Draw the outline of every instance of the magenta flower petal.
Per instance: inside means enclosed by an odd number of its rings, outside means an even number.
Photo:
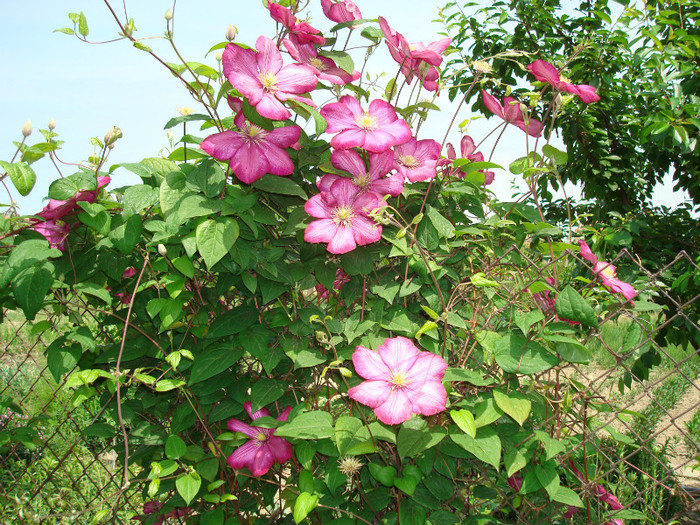
[[[410,129],[404,120],[398,118],[392,106],[386,102],[378,99],[371,102],[368,111],[364,111],[357,100],[349,95],[344,95],[339,102],[328,104],[319,110],[328,123],[327,131],[331,133],[340,132],[330,141],[333,147],[339,149],[347,149],[353,147],[358,147],[374,152],[379,152],[387,150],[394,146],[408,141],[412,135]]]
[[[395,424],[408,420],[413,414],[434,415],[446,409],[446,392],[441,382],[447,365],[441,357],[427,352],[420,352],[409,339],[402,337],[386,339],[380,346],[376,355],[369,349],[358,346],[353,354],[353,363],[358,374],[368,380],[348,391],[349,396],[359,402],[375,409],[375,413],[381,422]]]
[[[538,59],[526,67],[535,77],[538,81],[550,84],[554,90],[567,92],[577,95],[585,103],[597,102],[600,98],[596,93],[596,89],[592,86],[584,84],[579,85],[575,85],[561,80],[559,73],[555,67],[544,60]]]
[[[304,241],[312,243],[328,243],[331,241],[335,234],[337,227],[331,219],[320,219],[313,222],[306,227],[304,234]]]
[[[399,424],[410,419],[414,412],[414,407],[412,397],[415,393],[410,392],[406,389],[398,389],[389,395],[385,401],[375,409],[375,414],[379,420],[386,424]]]
[[[284,463],[292,456],[292,447],[287,441],[274,435],[274,430],[265,428],[250,426],[236,419],[230,419],[227,424],[229,430],[245,433],[251,439],[232,453],[227,459],[228,464],[234,469],[248,468],[252,475],[257,477],[265,474],[271,468],[274,463]],[[250,401],[243,404],[246,411],[253,420],[268,416],[269,412],[264,408],[252,413]],[[281,421],[285,421],[292,407],[288,407],[276,418]]]
[[[362,15],[356,4],[350,0],[321,0],[321,4],[324,15],[330,20],[338,23],[342,23],[362,19]]]
[[[347,253],[355,249],[357,246],[355,239],[353,228],[346,226],[336,226],[335,230],[327,246],[327,252],[334,254],[342,254]]]

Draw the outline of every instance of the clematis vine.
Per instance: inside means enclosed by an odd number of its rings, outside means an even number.
[[[342,85],[357,80],[360,76],[360,71],[355,71],[351,74],[340,68],[336,64],[332,59],[318,55],[312,43],[300,43],[290,39],[284,39],[283,44],[289,53],[297,62],[308,65],[313,68],[315,73],[320,80],[324,80],[333,84]]]
[[[476,147],[472,138],[468,135],[464,135],[460,142],[461,158],[467,159],[473,162],[484,162],[484,155],[480,152],[476,152]],[[442,165],[447,164],[451,161],[456,160],[456,152],[453,145],[449,143],[446,145],[447,153],[447,158],[442,162],[438,161],[438,165]],[[484,185],[488,185],[492,183],[495,177],[494,172],[489,170],[479,170],[484,176]],[[464,178],[464,173],[459,167],[452,167],[447,173],[447,175],[460,178]]]
[[[502,104],[493,96],[482,89],[482,96],[487,109],[502,119],[506,122],[514,125],[525,132],[529,135],[535,137],[541,136],[543,128],[543,124],[539,120],[528,118],[526,123],[524,113],[517,101],[511,97],[505,97]]]
[[[223,52],[222,61],[224,74],[234,88],[247,98],[250,104],[255,107],[261,116],[275,120],[284,120],[290,118],[291,112],[282,104],[289,99],[314,106],[313,100],[300,96],[314,89],[318,81],[314,69],[307,64],[291,64],[284,66],[281,55],[273,41],[261,35],[256,42],[256,51],[229,43]]]
[[[348,149],[354,147],[359,147],[371,152],[381,152],[408,141],[412,135],[411,131],[405,120],[398,118],[394,109],[388,102],[380,99],[371,100],[367,112],[363,109],[358,101],[351,95],[344,95],[339,102],[326,104],[319,110],[328,123],[326,131],[330,133],[339,133],[331,139],[331,147],[338,149]]]
[[[282,6],[273,1],[268,1],[268,7],[271,17],[276,21],[283,25],[289,32],[302,43],[312,43],[322,45],[326,44],[326,39],[322,35],[320,31],[309,24],[298,19],[290,9]]]
[[[379,208],[384,204],[380,196],[373,192],[360,192],[358,187],[354,185],[350,179],[341,178],[332,183],[328,190],[312,197],[306,203],[304,209],[310,215],[318,219],[307,226],[304,233],[304,241],[314,243],[328,243],[327,249],[330,253],[339,254],[350,252],[358,246],[370,244],[378,241],[381,237],[382,227],[368,216],[372,211]]]
[[[560,79],[559,73],[553,65],[543,60],[539,59],[527,66],[527,69],[535,76],[538,81],[550,84],[554,90],[575,94],[585,103],[590,103],[599,101],[600,97],[596,92],[596,88],[586,84],[575,85]]]
[[[412,137],[409,141],[395,148],[395,167],[399,173],[407,177],[409,181],[414,182],[433,179],[436,174],[436,167],[440,157],[440,144],[436,141],[431,139],[417,140]]]
[[[321,6],[324,14],[328,19],[337,23],[343,23],[362,19],[362,15],[356,4],[350,0],[321,0]],[[352,25],[351,28],[356,28],[356,25]]]
[[[404,176],[398,172],[386,176],[394,167],[394,153],[390,150],[379,153],[369,153],[369,169],[365,168],[365,163],[361,156],[354,150],[334,150],[331,156],[331,163],[336,169],[344,171],[352,176],[351,180],[360,192],[372,191],[380,195],[389,195],[395,197],[401,194],[404,184]],[[333,183],[343,177],[335,174],[325,174],[318,183],[318,187],[323,191],[328,191]]]
[[[106,176],[99,176],[97,179],[97,185],[96,190],[87,190],[78,192],[72,197],[66,200],[59,200],[51,199],[47,205],[37,215],[49,221],[55,221],[64,217],[79,209],[78,202],[86,202],[90,203],[94,202],[99,191],[111,181],[110,177]]]
[[[251,426],[236,419],[230,419],[227,424],[228,429],[234,432],[241,432],[251,439],[236,450],[226,459],[230,467],[237,470],[247,467],[253,476],[258,477],[267,473],[274,463],[282,464],[292,457],[292,445],[287,441],[274,435],[275,430],[266,428]],[[269,416],[269,411],[264,408],[252,413],[250,402],[244,402],[244,408],[246,412],[253,421],[259,418]],[[275,419],[285,422],[292,407],[288,407]]]
[[[597,256],[593,254],[590,248],[585,241],[579,240],[582,257],[593,265],[593,270],[600,278],[604,286],[605,286],[613,292],[622,294],[628,301],[638,295],[633,286],[617,278],[616,273],[616,268],[613,264],[598,260]]]
[[[399,424],[411,418],[413,414],[434,415],[445,410],[447,395],[442,380],[448,365],[443,358],[435,354],[419,350],[410,339],[401,336],[386,339],[376,351],[357,345],[352,357],[354,367],[358,374],[367,380],[348,390],[348,395],[356,401],[372,408],[380,421],[387,424]]]
[[[451,43],[451,38],[444,38],[426,45],[422,43],[409,43],[403,35],[391,28],[383,17],[379,17],[378,20],[388,48],[392,57],[400,66],[401,71],[409,85],[414,77],[419,78],[425,89],[429,91],[436,91],[438,87],[437,82],[439,74],[436,68],[442,63],[442,55]]]
[[[294,165],[285,149],[292,147],[298,147],[297,143],[302,129],[294,125],[275,128],[269,131],[247,121],[242,112],[235,116],[234,122],[240,131],[229,130],[209,136],[200,145],[201,149],[216,159],[229,162],[229,167],[236,177],[243,182],[249,184],[268,174],[284,176],[292,174],[294,170]]]

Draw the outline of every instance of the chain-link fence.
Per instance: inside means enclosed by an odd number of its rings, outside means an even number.
[[[525,387],[547,398],[549,409],[536,426],[549,436],[578,435],[578,444],[563,457],[582,451],[583,463],[564,465],[580,478],[582,490],[602,500],[613,491],[629,513],[623,522],[655,524],[699,523],[696,499],[700,493],[700,472],[697,468],[700,451],[700,356],[697,349],[700,295],[682,298],[671,292],[667,277],[681,266],[699,274],[700,269],[684,251],[658,271],[650,272],[624,249],[612,263],[634,269],[647,284],[636,306],[604,309],[598,329],[590,331],[580,345],[588,354],[539,375]],[[139,483],[124,488],[119,446],[103,432],[113,401],[108,392],[101,397],[88,395],[90,387],[72,379],[69,373],[55,378],[44,356],[53,335],[62,329],[55,317],[41,317],[29,324],[17,312],[6,312],[0,335],[0,407],[0,498],[2,523],[95,523],[104,520],[126,524],[144,508]],[[582,269],[587,262],[568,251],[544,265],[530,260],[525,252],[513,247],[489,260],[480,260],[480,271],[499,286],[491,287],[475,309],[474,337],[466,339],[459,365],[476,367],[470,353],[479,343],[476,332],[502,328],[504,323],[517,323],[514,305],[529,293],[535,305],[539,298],[529,291],[532,284],[555,274],[564,258],[577,257]],[[588,509],[578,513],[575,523],[604,523]],[[62,353],[61,370],[75,365],[69,353]],[[595,284],[578,281],[581,292]],[[635,509],[647,516],[643,520],[633,513]],[[132,468],[132,478],[140,473]]]

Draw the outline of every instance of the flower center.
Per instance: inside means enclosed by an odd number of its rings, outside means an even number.
[[[266,72],[260,74],[258,78],[262,84],[263,88],[265,92],[272,92],[277,90],[277,78],[275,74],[271,72]]]
[[[337,225],[346,227],[351,225],[354,217],[354,210],[351,206],[343,205],[338,207],[334,210],[333,215],[332,222]]]
[[[267,131],[247,121],[242,131],[243,137],[250,142],[257,143],[263,141],[266,135],[267,135]]]
[[[366,132],[371,132],[379,128],[379,124],[377,118],[371,115],[367,111],[362,114],[355,117],[355,123],[362,129]]]
[[[255,437],[256,444],[261,445],[265,442],[267,441],[268,437],[263,431],[259,432],[258,433]]]
[[[329,68],[327,68],[326,64],[323,63],[319,58],[315,57],[310,60],[310,65],[311,65],[320,71],[324,71]]]
[[[411,380],[407,378],[404,371],[399,371],[394,373],[389,380],[392,390],[399,390],[404,388],[408,386],[411,382]]]
[[[354,178],[353,181],[354,185],[364,190],[365,189],[369,186],[371,181],[369,175],[365,174],[366,175],[359,176]]]
[[[417,168],[421,165],[420,161],[411,155],[400,155],[398,161],[399,163],[405,167],[411,169]]]
[[[599,273],[603,276],[607,277],[609,279],[615,279],[616,277],[616,273],[612,266],[611,265],[607,265],[606,267],[602,269]]]

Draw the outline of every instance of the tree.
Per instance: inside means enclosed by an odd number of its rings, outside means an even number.
[[[500,91],[512,90],[522,97],[527,90],[517,87],[518,80],[529,76],[525,66],[538,58],[553,63],[572,83],[593,84],[602,97],[599,102],[585,107],[565,94],[556,124],[570,156],[560,174],[563,182],[582,183],[584,198],[596,199],[598,212],[613,210],[623,212],[637,209],[648,200],[655,185],[668,173],[672,174],[676,190],[687,190],[696,205],[700,203],[700,182],[696,176],[699,170],[700,80],[696,74],[700,66],[700,32],[695,24],[700,14],[700,2],[693,0],[674,2],[666,0],[648,2],[643,7],[632,1],[622,5],[606,0],[584,0],[573,10],[559,0],[513,0],[495,2],[483,8],[470,1],[462,7],[456,2],[448,3],[442,11],[443,20],[460,53],[453,55],[446,72],[455,76],[450,96],[455,99],[476,74],[472,64],[479,60],[489,61],[494,77],[502,80]],[[549,195],[547,185],[542,183],[540,190],[545,201]],[[556,189],[558,181],[551,176],[548,183]],[[475,89],[466,98],[474,100],[478,93]],[[551,122],[547,122],[546,135],[553,131]]]

